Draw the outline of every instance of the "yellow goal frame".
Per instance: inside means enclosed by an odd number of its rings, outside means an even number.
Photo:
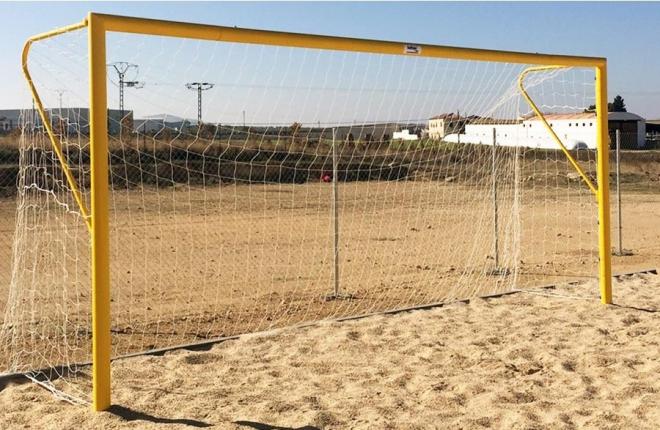
[[[599,285],[602,304],[612,304],[611,280],[609,189],[609,155],[607,105],[607,62],[605,58],[541,54],[453,47],[257,30],[90,13],[82,22],[31,37],[25,44],[22,60],[23,71],[42,121],[91,235],[92,267],[92,318],[93,408],[97,411],[107,410],[111,405],[111,332],[110,309],[109,206],[106,64],[106,32],[117,32],[216,41],[396,55],[411,55],[449,59],[514,63],[538,65],[524,71],[519,80],[520,89],[529,104],[542,121],[571,163],[595,194],[598,204],[599,238]],[[88,32],[90,100],[91,208],[87,211],[77,186],[63,156],[60,144],[54,133],[30,75],[27,63],[30,46],[34,42],[86,27]],[[531,72],[562,67],[586,67],[595,69],[596,87],[597,143],[597,185],[594,186],[554,133],[525,91],[523,84],[524,75]]]

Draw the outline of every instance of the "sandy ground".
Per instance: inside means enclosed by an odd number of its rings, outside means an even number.
[[[247,336],[218,344],[206,351],[178,351],[116,361],[113,366],[115,405],[111,412],[95,414],[88,407],[61,402],[34,384],[10,384],[0,391],[0,427],[53,429],[182,428],[208,427],[234,429],[454,428],[469,429],[494,428],[518,429],[573,428],[616,429],[654,429],[660,421],[660,301],[660,275],[635,275],[615,282],[616,306],[601,306],[594,283],[523,292],[495,299],[474,299],[468,304],[452,304],[444,307],[343,322],[327,322],[308,327]]]

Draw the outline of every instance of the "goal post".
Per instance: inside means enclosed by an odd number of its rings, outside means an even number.
[[[399,56],[496,63],[509,63],[558,68],[588,68],[595,72],[596,160],[596,183],[593,187],[598,207],[598,271],[601,302],[605,304],[612,304],[611,277],[610,237],[607,94],[607,64],[604,58],[538,54],[428,45],[256,30],[118,16],[92,13],[81,23],[31,38],[26,45],[23,58],[23,68],[33,97],[44,124],[51,123],[28,70],[28,52],[32,43],[86,27],[88,32],[89,68],[89,109],[90,193],[88,218],[84,199],[77,197],[78,189],[74,176],[70,173],[57,136],[49,124],[46,131],[65,173],[70,188],[79,203],[84,220],[89,226],[91,242],[91,276],[93,408],[98,411],[109,409],[111,404],[110,387],[110,361],[112,357],[111,326],[111,234],[110,221],[111,191],[109,160],[107,75],[106,38],[109,33],[122,33],[232,43]],[[582,177],[588,180],[587,175],[579,169],[579,164],[564,147],[565,152]],[[542,113],[531,104],[532,108],[554,135]],[[339,304],[346,313],[353,312],[349,305]],[[455,179],[448,175],[445,180],[449,183]],[[512,195],[515,190],[504,190]],[[560,142],[561,138],[555,135],[556,140]],[[339,180],[333,176],[333,183]]]
[[[90,94],[90,136],[91,192],[91,210],[92,318],[93,405],[94,410],[100,411],[108,409],[111,405],[111,376],[110,361],[111,357],[110,282],[110,261],[109,202],[107,114],[106,61],[106,29],[104,21],[91,12],[88,19]]]
[[[570,153],[524,89],[524,78],[528,73],[557,68],[557,66],[543,66],[526,69],[519,77],[519,87],[524,97],[535,113],[541,120],[548,133],[561,149],[571,164],[597,198],[599,215],[599,257],[600,261],[599,272],[601,299],[602,304],[612,304],[611,279],[611,240],[609,201],[609,153],[608,129],[607,108],[606,64],[596,65],[596,89],[597,135],[598,148],[597,153],[597,185],[594,185],[580,166]]]
[[[609,177],[609,145],[607,87],[607,72],[606,63],[596,66],[596,95],[597,117],[597,173],[598,193],[597,191],[599,230],[599,283],[601,295],[601,303],[606,304],[612,304],[611,239]]]

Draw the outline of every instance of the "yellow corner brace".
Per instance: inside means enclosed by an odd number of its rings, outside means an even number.
[[[590,189],[597,196],[597,189],[578,163],[573,157],[565,146],[561,141],[531,98],[526,91],[524,87],[524,80],[527,74],[534,72],[553,70],[566,67],[567,66],[556,65],[551,66],[540,66],[527,68],[521,73],[518,79],[518,86],[523,96],[541,121],[553,139],[563,152],[569,161]]]
[[[91,231],[91,220],[76,182],[64,156],[60,142],[54,133],[49,119],[39,95],[36,89],[28,69],[28,56],[31,45],[37,41],[53,37],[65,33],[81,29],[87,26],[87,19],[83,20],[85,21],[48,32],[36,35],[28,39],[25,44],[22,53],[22,67],[23,73],[26,79],[37,110],[65,175],[67,182],[71,188],[72,192],[89,231]]]

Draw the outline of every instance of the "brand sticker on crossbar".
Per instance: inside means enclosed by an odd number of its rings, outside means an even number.
[[[413,54],[417,55],[421,54],[422,48],[421,50],[421,46],[417,45],[408,44],[404,46],[404,53],[407,54]]]

